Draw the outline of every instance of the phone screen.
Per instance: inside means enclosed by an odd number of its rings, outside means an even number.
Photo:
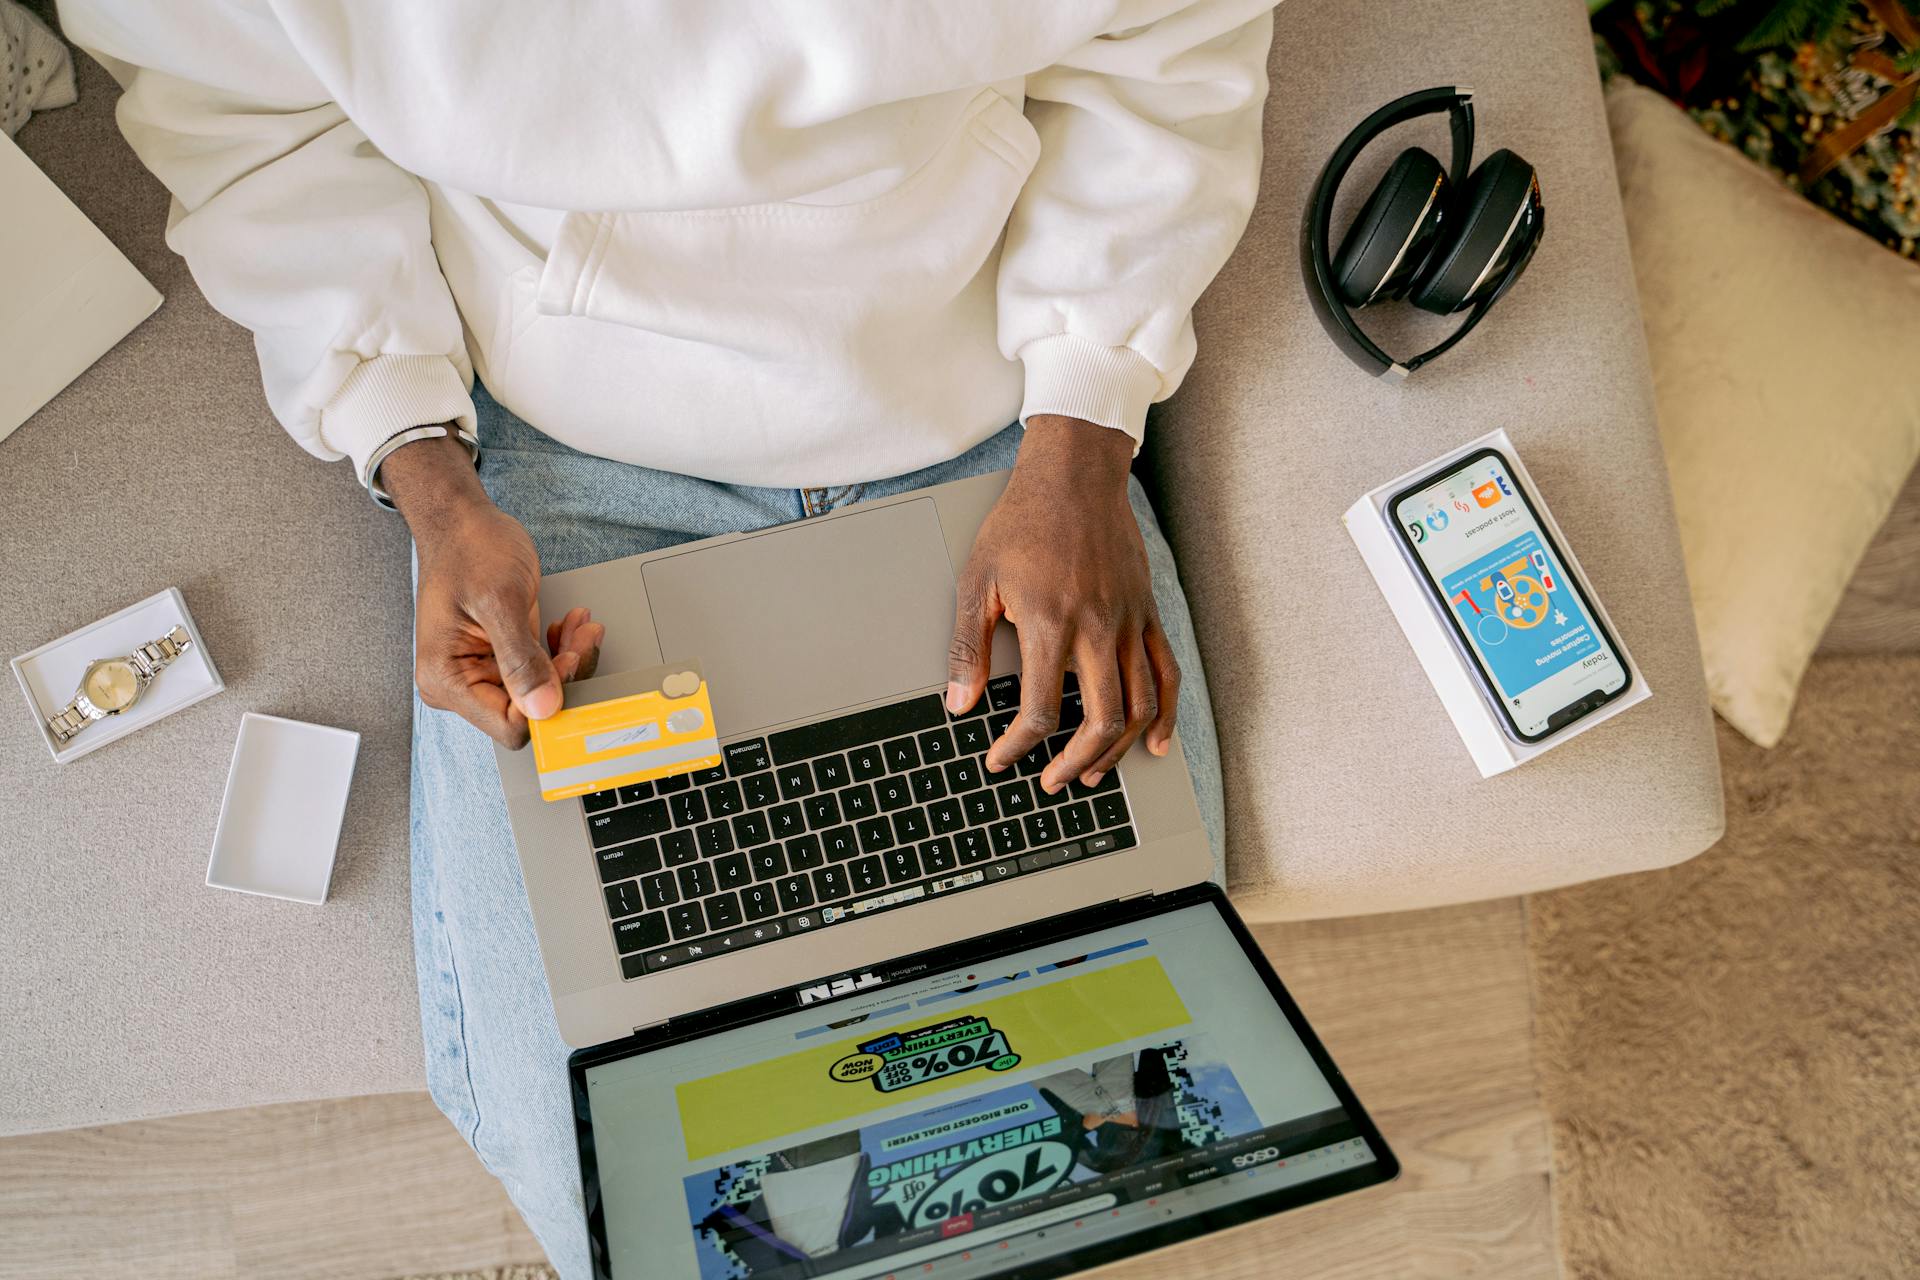
[[[1500,452],[1490,449],[1471,456],[1444,473],[1396,496],[1388,506],[1393,521],[1477,662],[1511,728],[1523,741],[1535,741],[1600,707],[1625,690],[1631,678],[1613,642],[1575,582],[1563,571],[1560,553],[1538,518],[1532,503]]]

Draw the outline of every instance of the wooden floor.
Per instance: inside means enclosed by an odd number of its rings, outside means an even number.
[[[1417,913],[1267,927],[1260,932],[1269,955],[1404,1162],[1400,1181],[1105,1270],[1102,1279],[1172,1275],[1251,1279],[1285,1273],[1321,1277],[1556,1276],[1545,1120],[1538,1103],[1531,1053],[1531,1010],[1521,902],[1506,901]],[[536,1261],[542,1256],[505,1197],[423,1095],[393,1095],[239,1111],[0,1140],[0,1279],[372,1280]]]

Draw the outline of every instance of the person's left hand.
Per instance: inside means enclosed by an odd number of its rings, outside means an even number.
[[[1094,786],[1143,732],[1149,751],[1166,754],[1175,722],[1180,673],[1157,614],[1144,544],[1129,505],[1126,486],[1133,441],[1121,431],[1071,418],[1038,414],[1029,420],[1009,485],[980,530],[958,587],[956,627],[950,649],[948,705],[956,714],[974,705],[988,680],[993,629],[1002,616],[1016,626],[1022,659],[1021,706],[1013,723],[985,756],[989,772],[1001,772],[1059,728],[1063,672],[1070,662],[1077,672],[1085,720],[1040,775],[1041,787],[1051,794],[1075,779]]]

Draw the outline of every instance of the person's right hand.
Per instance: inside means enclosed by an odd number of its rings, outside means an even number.
[[[528,741],[528,720],[547,718],[561,708],[563,681],[592,675],[605,629],[579,608],[548,628],[544,640],[538,633],[539,558],[525,527],[495,506],[482,489],[464,449],[450,437],[404,445],[384,461],[380,477],[414,533],[419,563],[415,620],[415,680],[423,701],[430,707],[455,712],[499,742],[516,750]]]

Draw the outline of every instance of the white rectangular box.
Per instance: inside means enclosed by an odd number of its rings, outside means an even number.
[[[213,887],[317,905],[327,898],[360,739],[356,732],[247,711],[242,718],[208,864],[206,883]]]
[[[1483,778],[1504,772],[1596,727],[1650,696],[1651,691],[1620,633],[1582,571],[1573,549],[1553,518],[1551,510],[1505,431],[1497,430],[1466,443],[1367,492],[1348,509],[1342,520]],[[1539,520],[1559,550],[1563,571],[1572,576],[1608,634],[1632,679],[1627,693],[1536,744],[1520,743],[1505,731],[1448,619],[1403,551],[1387,507],[1393,496],[1417,481],[1487,447],[1498,449],[1531,497]]]
[[[221,691],[225,686],[178,589],[168,589],[12,659],[10,665],[45,744],[56,762],[63,764],[104,746],[156,720]],[[63,745],[56,740],[46,721],[69,705],[89,664],[98,659],[121,657],[166,634],[176,625],[184,626],[192,642],[190,648],[157,674],[131,709],[90,724]]]

